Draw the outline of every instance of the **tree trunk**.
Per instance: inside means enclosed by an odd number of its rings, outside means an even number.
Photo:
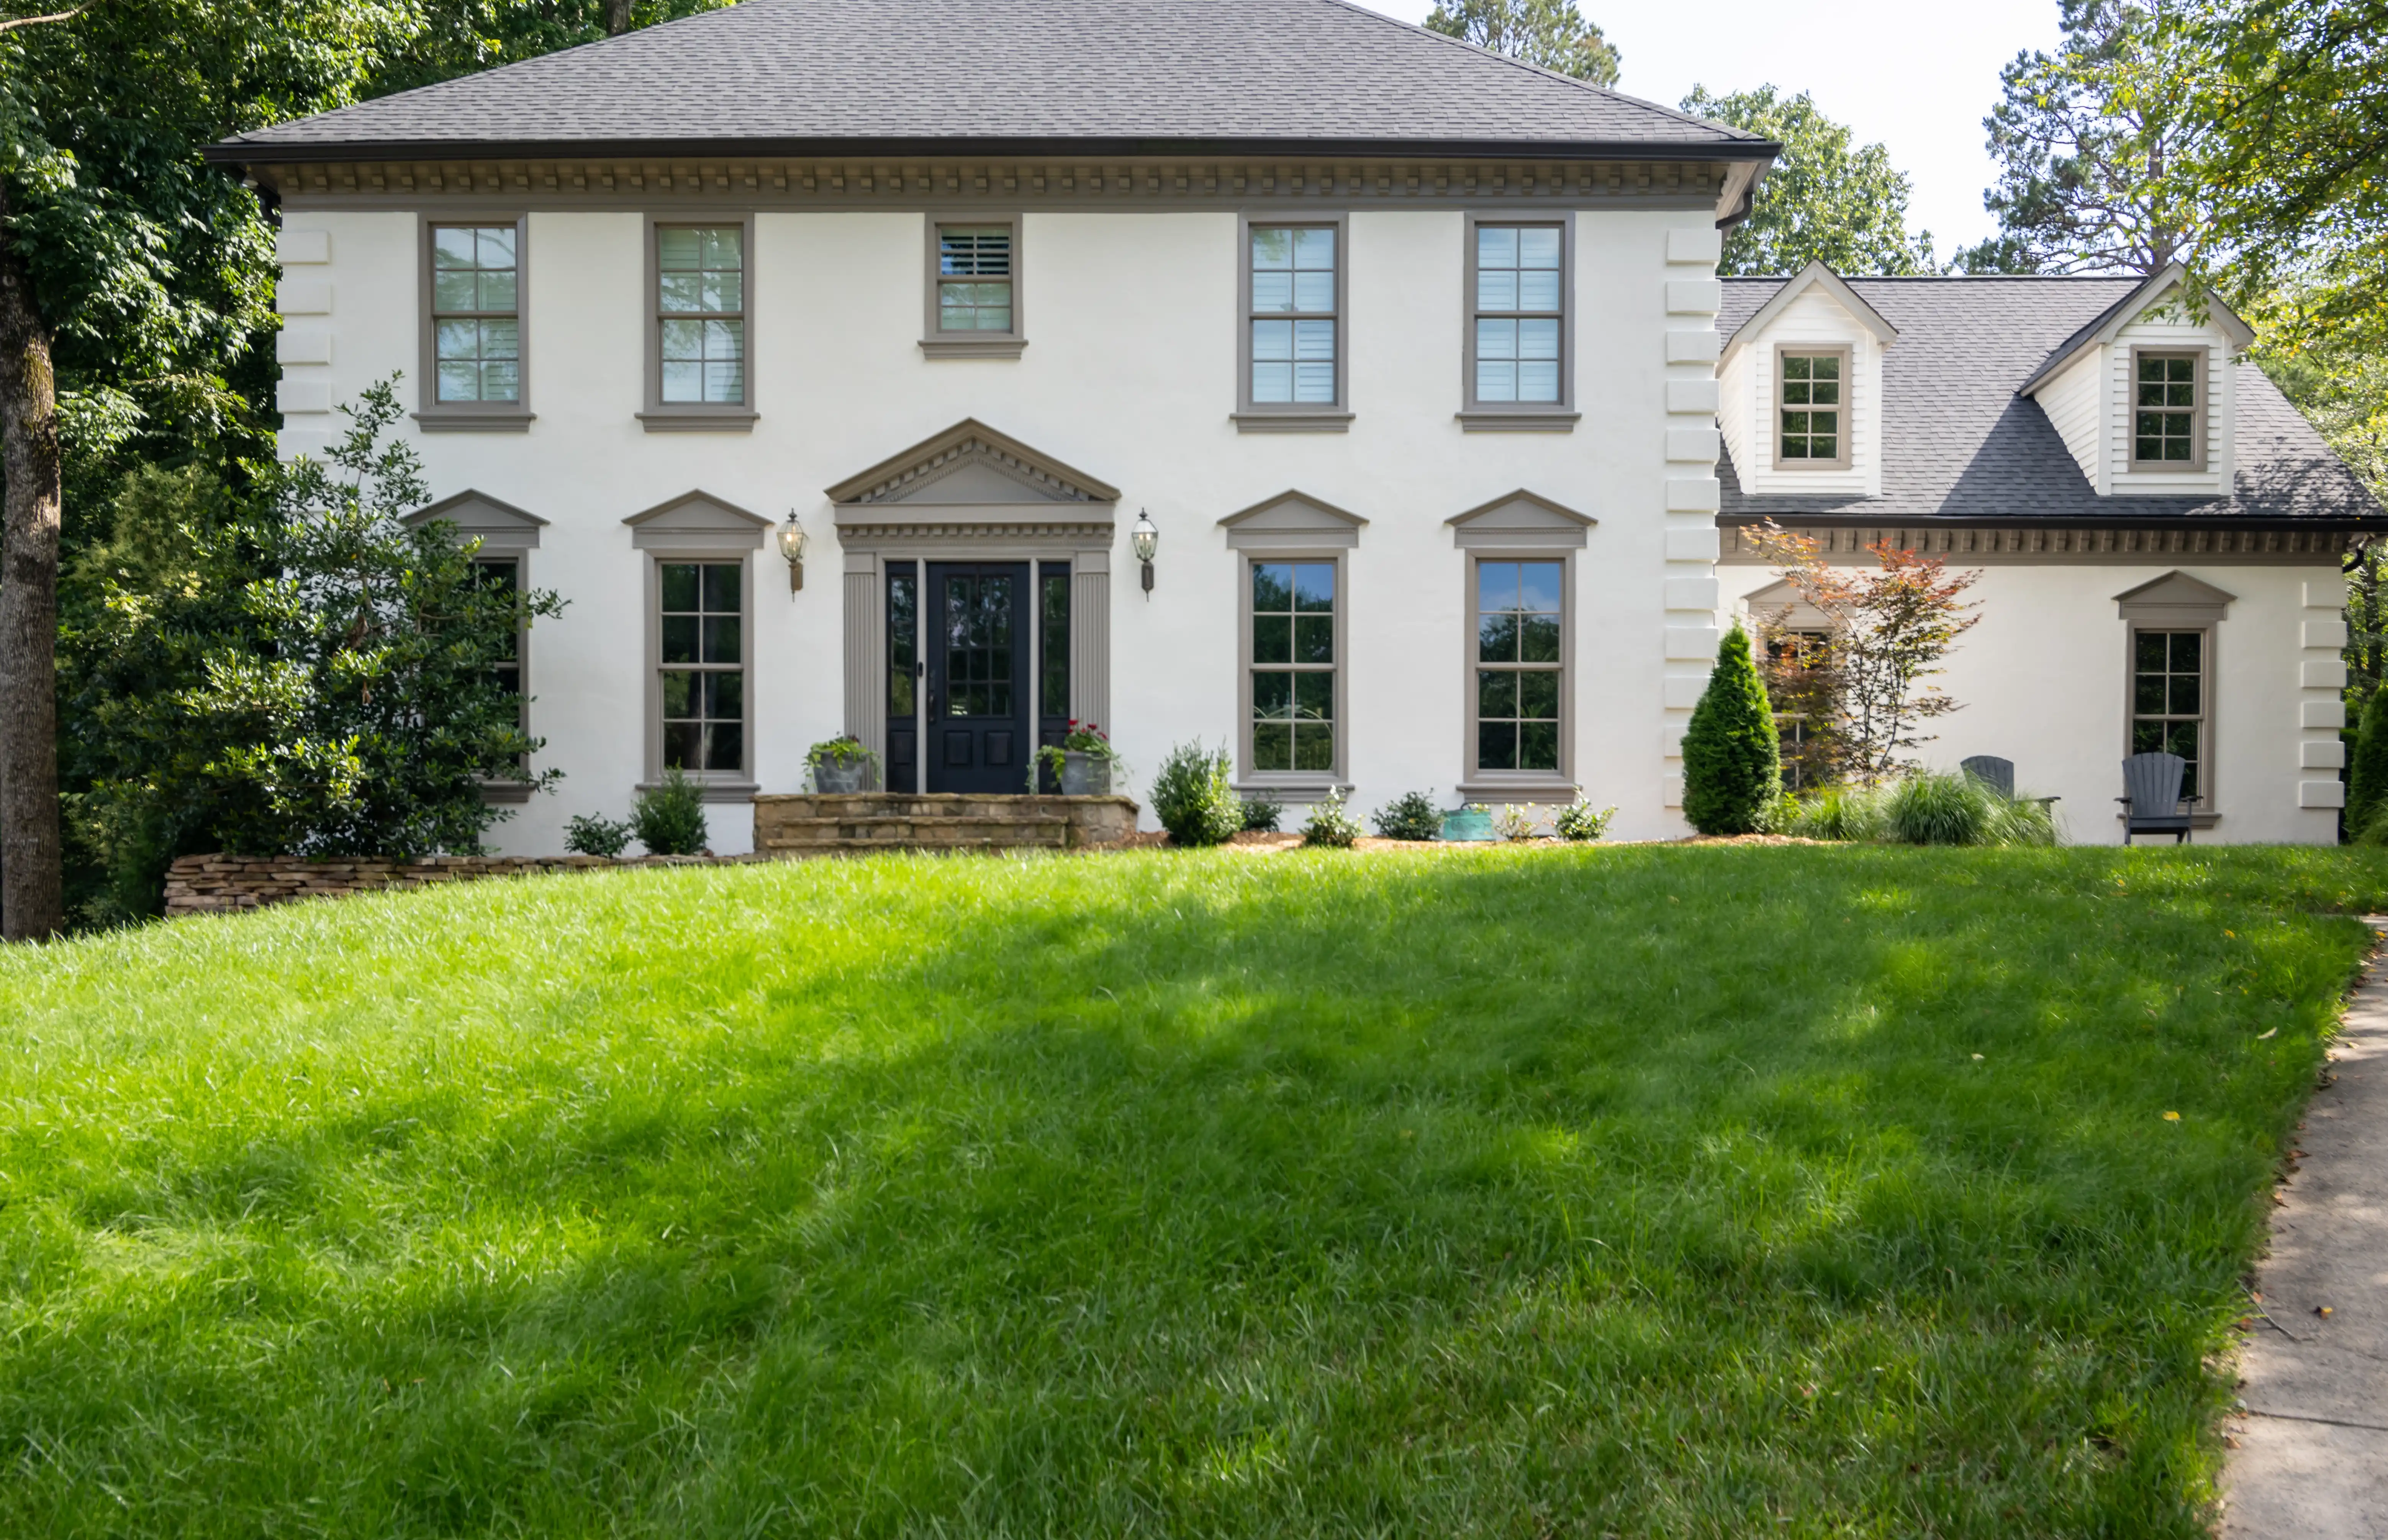
[[[5,528],[0,528],[0,939],[29,940],[53,935],[62,925],[62,867],[56,694],[57,587],[62,501],[58,428],[49,332],[38,312],[30,275],[15,253],[0,243],[0,471],[5,471]],[[0,188],[0,221],[8,214],[5,188]]]
[[[631,29],[632,16],[632,0],[606,0],[605,12],[605,30],[609,35],[620,35]]]

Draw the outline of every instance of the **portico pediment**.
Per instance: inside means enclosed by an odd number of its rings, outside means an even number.
[[[1119,490],[972,418],[966,420],[825,490],[829,500],[843,507],[886,505],[977,507],[1031,504],[1111,504],[1119,499]]]

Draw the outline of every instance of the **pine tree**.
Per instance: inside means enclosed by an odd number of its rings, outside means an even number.
[[[2388,683],[2383,683],[2363,710],[2350,761],[2344,821],[2346,834],[2351,838],[2362,836],[2388,801]]]
[[[1688,820],[1703,835],[1733,835],[1753,832],[1780,790],[1780,750],[1772,710],[1744,629],[1736,623],[1721,642],[1715,668],[1683,739],[1685,782],[1683,805]]]

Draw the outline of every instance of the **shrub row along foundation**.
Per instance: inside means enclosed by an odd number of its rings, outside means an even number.
[[[179,857],[168,870],[164,912],[169,918],[198,914],[248,910],[305,898],[331,897],[439,883],[637,866],[723,864],[751,860],[747,856],[545,857],[489,856],[397,860],[359,857],[315,859],[295,856],[248,857],[211,854]]]

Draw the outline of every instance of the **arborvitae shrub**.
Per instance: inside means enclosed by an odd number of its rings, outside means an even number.
[[[633,807],[632,830],[652,855],[688,855],[700,853],[706,844],[707,827],[701,789],[677,766],[667,772],[662,783],[641,793]]]
[[[2344,826],[2351,836],[2360,836],[2378,816],[2388,797],[2388,682],[2383,682],[2362,711],[2349,764]]]
[[[1714,671],[1690,721],[1683,742],[1684,814],[1696,830],[1707,835],[1736,835],[1757,831],[1780,789],[1780,748],[1771,705],[1753,660],[1747,633],[1736,624],[1721,641]]]

